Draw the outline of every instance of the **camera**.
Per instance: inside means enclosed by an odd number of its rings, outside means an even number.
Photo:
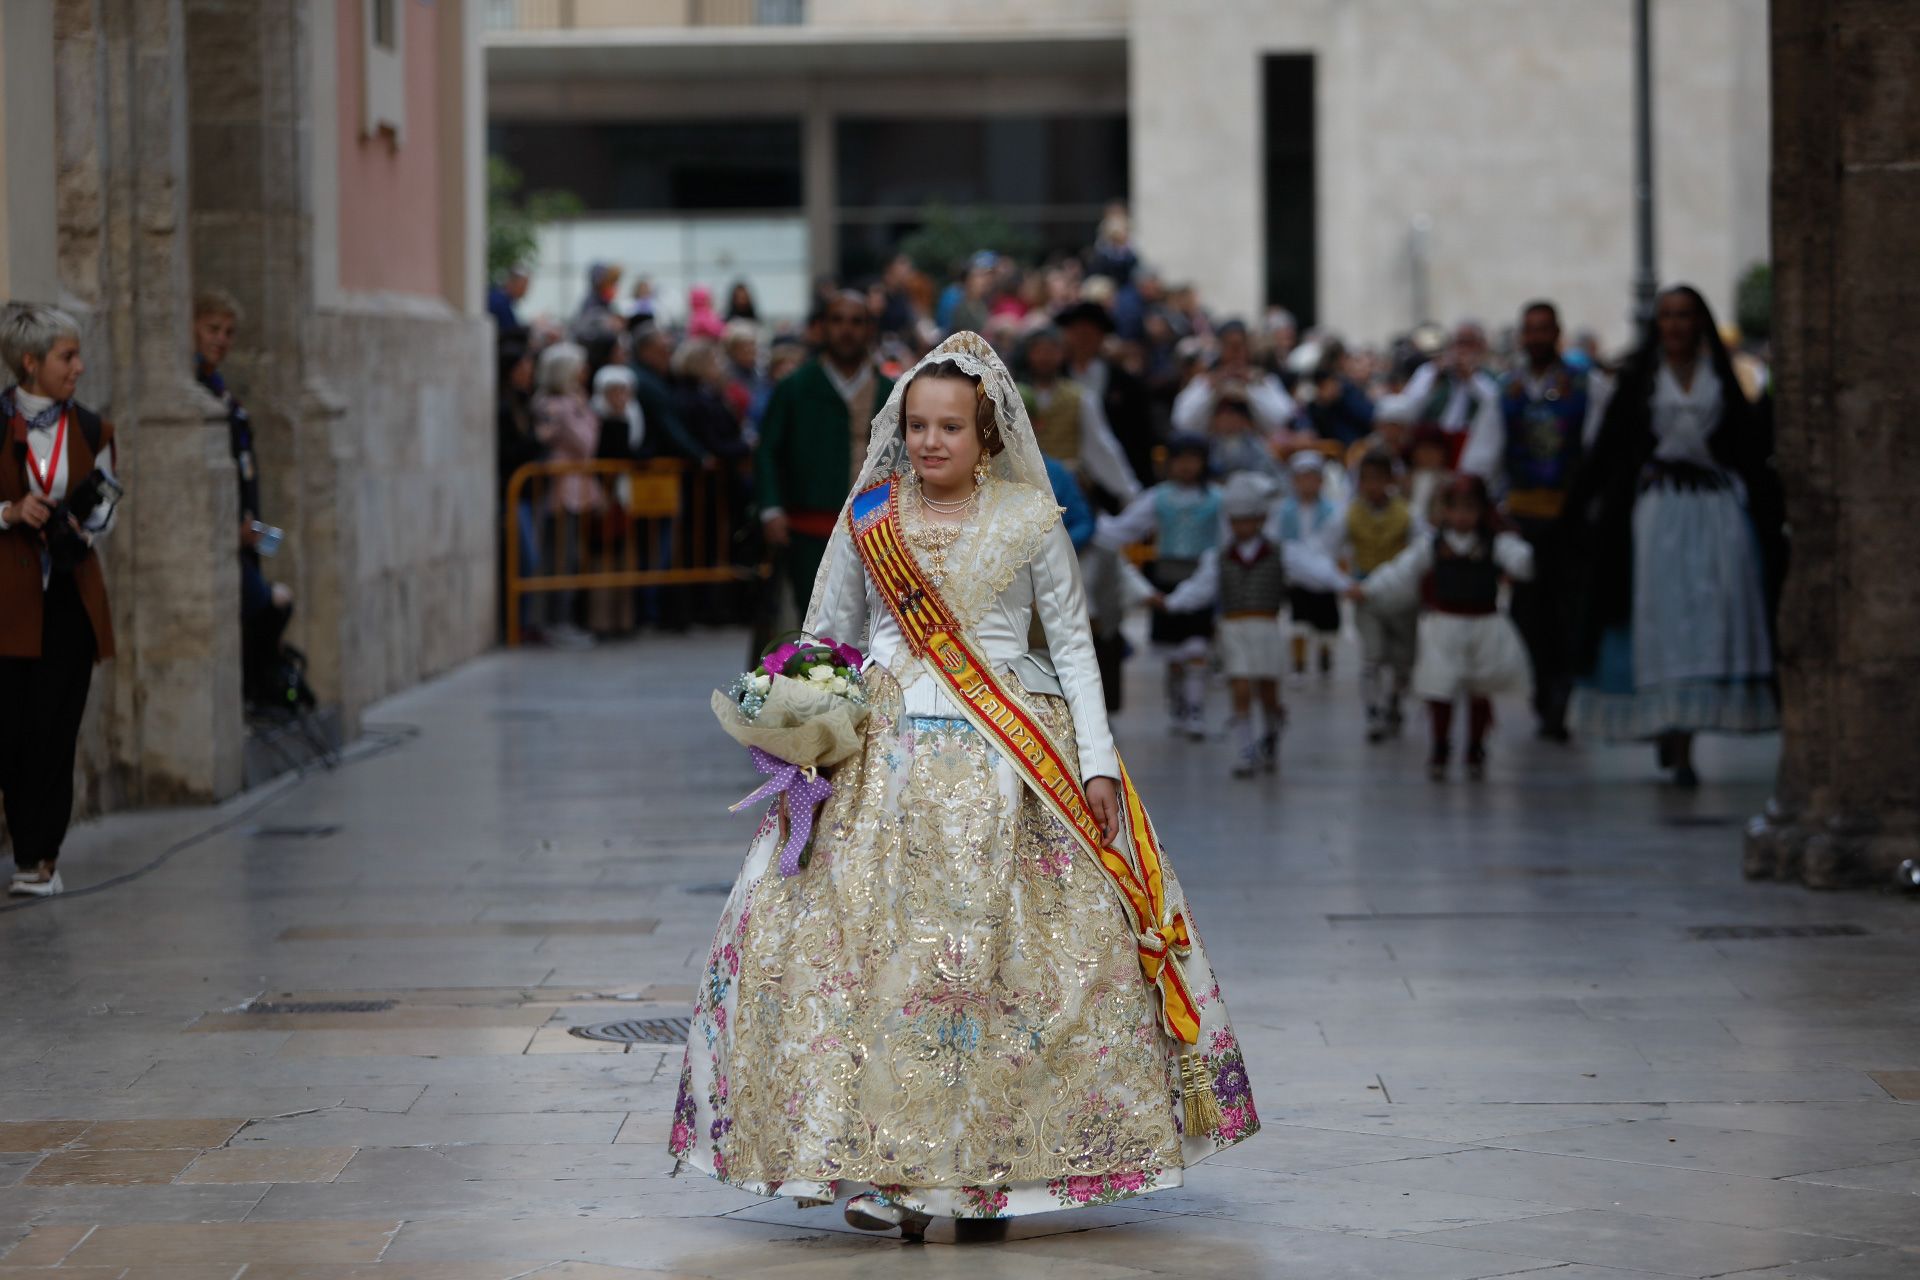
[[[104,503],[110,508],[124,495],[124,488],[98,468],[78,484],[70,487],[66,496],[55,508],[45,527],[49,557],[55,569],[70,570],[83,559],[90,546],[85,536],[75,529],[75,525],[84,525]]]

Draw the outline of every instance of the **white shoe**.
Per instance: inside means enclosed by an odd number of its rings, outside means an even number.
[[[1192,709],[1184,716],[1180,725],[1180,731],[1191,741],[1204,741],[1207,736],[1206,724],[1204,714],[1197,709]]]
[[[19,896],[49,897],[64,892],[64,884],[57,870],[46,880],[38,879],[38,873],[17,873],[9,886],[9,894]]]
[[[852,1198],[844,1211],[846,1221],[857,1228],[870,1231],[885,1231],[898,1227],[904,1240],[921,1240],[931,1222],[929,1215],[893,1204],[874,1195],[863,1194]]]

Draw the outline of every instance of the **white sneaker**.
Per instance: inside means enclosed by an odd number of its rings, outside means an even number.
[[[1191,741],[1204,741],[1207,736],[1206,723],[1204,713],[1197,708],[1192,708],[1183,716],[1179,730]]]
[[[44,897],[55,895],[64,892],[64,884],[57,870],[49,879],[40,880],[37,873],[16,874],[9,887],[10,895]]]

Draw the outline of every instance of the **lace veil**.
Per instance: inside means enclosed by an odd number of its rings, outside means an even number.
[[[993,477],[1026,485],[1050,495],[1051,485],[1029,416],[1012,373],[987,341],[977,333],[965,331],[950,336],[895,382],[889,398],[873,420],[865,463],[835,526],[810,598],[806,618],[817,618],[829,576],[839,556],[851,550],[843,546],[850,538],[848,514],[853,496],[890,477],[903,475],[911,470],[901,426],[904,396],[915,376],[932,364],[948,363],[977,378],[994,403],[1003,450],[988,461]]]

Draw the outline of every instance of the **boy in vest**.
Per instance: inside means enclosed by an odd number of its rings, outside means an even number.
[[[1281,546],[1264,532],[1273,508],[1276,485],[1266,477],[1244,472],[1229,477],[1222,491],[1222,505],[1228,521],[1229,545],[1206,552],[1194,574],[1165,597],[1163,607],[1170,612],[1217,607],[1216,648],[1230,687],[1233,709],[1232,732],[1236,747],[1233,775],[1240,778],[1277,769],[1277,743],[1285,718],[1278,685],[1286,663],[1279,615],[1287,605],[1290,583],[1337,593],[1349,584],[1329,555],[1311,546]],[[1262,717],[1257,733],[1252,716],[1256,698]]]
[[[1206,554],[1219,544],[1223,522],[1221,491],[1207,480],[1208,441],[1198,436],[1178,435],[1168,444],[1167,479],[1143,493],[1117,515],[1100,517],[1095,542],[1118,553],[1130,545],[1153,541],[1155,558],[1147,564],[1145,580],[1123,560],[1123,577],[1134,596],[1153,602],[1162,599],[1195,573]],[[1206,736],[1204,705],[1214,618],[1210,605],[1205,603],[1184,609],[1156,609],[1149,632],[1156,652],[1167,664],[1167,703],[1174,732],[1198,741]]]
[[[1458,475],[1451,480],[1441,499],[1441,527],[1431,535],[1416,538],[1405,551],[1348,591],[1355,602],[1419,600],[1418,655],[1412,678],[1414,693],[1428,703],[1432,737],[1429,774],[1436,781],[1446,780],[1451,750],[1451,731],[1455,700],[1464,694],[1469,704],[1468,773],[1473,780],[1484,776],[1487,734],[1493,722],[1491,695],[1524,690],[1528,679],[1528,659],[1514,624],[1497,609],[1502,576],[1525,582],[1533,573],[1532,551],[1521,537],[1500,527],[1483,482],[1474,475]]]
[[[1325,456],[1311,449],[1294,453],[1289,465],[1293,492],[1275,509],[1266,532],[1270,541],[1307,552],[1330,555],[1345,535],[1339,507],[1323,493]],[[1333,648],[1341,626],[1338,593],[1301,585],[1290,589],[1293,670],[1296,678],[1305,679],[1310,651],[1318,649],[1318,670],[1323,678],[1330,678],[1333,666]]]
[[[1402,723],[1401,700],[1409,682],[1415,658],[1417,610],[1409,603],[1371,600],[1355,609],[1363,653],[1362,689],[1366,704],[1367,740],[1374,744],[1399,733]],[[1378,452],[1365,455],[1359,463],[1356,499],[1346,508],[1344,545],[1355,580],[1361,581],[1404,551],[1414,537],[1415,523],[1406,502],[1393,489],[1395,465],[1390,455]]]

